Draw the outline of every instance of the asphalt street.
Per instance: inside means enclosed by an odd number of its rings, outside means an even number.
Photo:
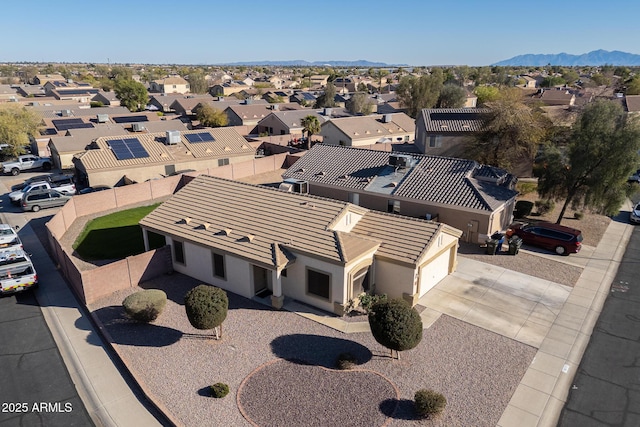
[[[94,425],[81,400],[44,318],[33,291],[29,290],[21,293],[0,297],[0,426],[61,426],[90,426]],[[44,224],[42,219],[22,214],[19,209],[11,206],[6,195],[6,189],[2,182],[0,188],[5,193],[2,197],[0,219],[4,222],[23,225],[26,221],[33,220],[39,224]],[[41,275],[40,286],[46,286],[46,280]],[[25,242],[25,251],[29,252],[29,243]]]
[[[608,297],[593,332],[585,354],[579,367],[558,425],[564,427],[580,426],[585,427],[605,426],[634,427],[640,426],[640,235],[640,227],[636,227],[633,233]]]

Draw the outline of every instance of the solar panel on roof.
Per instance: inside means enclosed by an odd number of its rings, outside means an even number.
[[[113,117],[112,120],[116,123],[129,123],[140,122],[144,122],[148,121],[148,119],[146,115],[139,115],[137,116],[129,116]]]
[[[211,142],[215,141],[215,139],[210,133],[204,132],[200,132],[202,133],[185,134],[185,138],[191,143],[207,142]]]
[[[468,120],[478,120],[483,116],[479,113],[475,112],[468,113],[458,112],[430,112],[430,120],[453,120],[457,121]]]
[[[62,131],[70,129],[89,128],[93,128],[93,124],[89,123],[85,123],[82,119],[78,118],[74,118],[72,119],[68,119],[52,120],[53,124],[58,131]]]
[[[109,140],[108,143],[117,159],[120,160],[124,160],[136,158],[143,158],[150,157],[148,153],[137,138],[127,138],[123,139],[119,139]]]

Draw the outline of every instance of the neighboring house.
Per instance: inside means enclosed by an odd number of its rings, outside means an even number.
[[[66,82],[67,80],[65,77],[59,74],[37,74],[32,80],[33,84],[36,85],[42,86],[44,85],[48,82]]]
[[[457,157],[463,156],[466,142],[482,129],[482,115],[488,113],[488,109],[468,108],[459,109],[422,109],[416,120],[416,131],[415,144],[422,153],[430,155]]]
[[[464,105],[463,104],[463,108],[476,108],[477,106],[477,97],[474,93],[467,92]]]
[[[248,184],[201,174],[140,221],[146,243],[150,232],[163,235],[172,249],[172,261],[174,270],[247,298],[269,298],[273,307],[282,308],[285,299],[294,299],[326,311],[342,315],[346,313],[351,302],[356,301],[363,292],[385,293],[392,298],[403,298],[414,305],[418,299],[456,268],[456,250],[460,231],[442,224],[372,211],[349,203]]]
[[[226,96],[234,94],[240,92],[249,88],[249,86],[242,82],[234,81],[230,81],[210,86],[209,93],[213,96]]]
[[[169,108],[177,114],[188,116],[194,114],[194,110],[197,105],[204,102],[213,101],[213,97],[207,93],[203,95],[190,95],[182,98],[178,98],[170,104]]]
[[[229,126],[247,126],[250,128],[255,126],[263,119],[273,111],[273,104],[264,103],[256,104],[251,100],[247,100],[244,104],[228,106],[224,111],[229,120]],[[288,110],[301,109],[302,107],[296,103],[283,103],[281,104],[277,104],[280,110]]]
[[[120,101],[117,97],[114,91],[108,91],[108,92],[100,90],[99,92],[94,95],[91,101],[95,102],[99,102],[106,106],[121,106]]]
[[[536,97],[547,106],[574,106],[576,99],[575,95],[564,89],[547,89],[543,90],[541,94]]]
[[[115,137],[100,137],[92,143],[90,149],[76,156],[74,161],[78,182],[88,185],[103,185],[114,186],[122,184],[128,180],[138,182],[171,174],[176,171],[185,169],[202,170],[254,159],[256,152],[235,128],[230,127],[183,131],[180,122],[176,122],[176,130],[172,131],[153,133],[141,132],[134,134],[129,133]]]
[[[22,97],[18,95],[16,91],[11,85],[1,84],[0,85],[0,101],[11,101],[15,102]]]
[[[300,124],[302,119],[310,115],[317,117],[321,124],[330,117],[323,115],[324,110],[320,109],[312,110],[307,109],[289,110],[281,110],[279,104],[273,104],[272,112],[257,123],[257,134],[278,135],[291,135],[291,138],[299,138],[303,136],[303,126]]]
[[[636,113],[634,114],[640,113],[640,95],[627,95],[625,98],[625,102],[626,108],[628,113]]]
[[[46,96],[45,90],[39,85],[21,85],[17,87],[17,92],[24,97],[32,98],[33,97],[42,97]]]
[[[333,119],[322,123],[320,134],[323,138],[323,143],[331,145],[354,146],[354,147],[386,142],[398,142],[407,143],[414,140],[415,134],[415,121],[410,117],[403,113],[397,113],[393,114],[358,116]]]
[[[525,88],[536,88],[538,84],[537,80],[535,78],[528,76],[523,76],[521,77],[525,82],[523,86]]]
[[[317,96],[314,93],[306,91],[299,91],[290,96],[289,99],[290,102],[295,102],[299,104],[308,105],[312,106],[315,105]]]
[[[154,92],[165,93],[173,94],[174,93],[184,94],[190,92],[190,86],[188,81],[183,78],[179,76],[171,76],[156,80],[150,83],[150,91]]]
[[[61,136],[51,136],[48,143],[49,154],[56,169],[70,169],[74,167],[73,157],[77,154],[84,152],[93,141],[100,137],[109,136],[116,136],[128,133],[122,125],[108,123],[97,127],[85,128],[69,129]]]
[[[168,113],[173,112],[171,106],[176,100],[185,99],[185,96],[182,94],[170,94],[162,93],[160,94],[150,95],[148,104],[148,108],[159,111],[164,113]]]
[[[464,231],[462,239],[467,242],[482,243],[494,232],[507,229],[511,222],[517,192],[513,190],[516,179],[504,170],[479,164],[471,160],[432,156],[403,154],[322,144],[317,144],[292,165],[282,176],[286,179],[294,179],[309,182],[308,189],[311,194],[350,202],[367,208],[420,218],[433,219]]]
[[[305,80],[310,81],[312,87],[315,86],[325,87],[327,85],[328,81],[329,75],[313,75],[305,79]]]

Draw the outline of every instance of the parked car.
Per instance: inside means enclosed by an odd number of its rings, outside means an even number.
[[[13,248],[17,248],[22,249],[23,245],[17,233],[16,229],[7,224],[0,224],[0,249]]]
[[[21,248],[8,248],[4,249],[0,249],[0,294],[4,295],[23,291],[30,288],[34,288],[38,286],[38,280],[37,275],[29,256]]]
[[[104,185],[97,185],[99,186],[87,187],[86,187],[78,191],[78,194],[87,194],[89,193],[102,191],[111,189],[111,187]]]
[[[35,182],[44,181],[48,181],[50,182],[55,179],[59,179],[63,177],[67,177],[74,178],[70,175],[56,174],[48,174],[44,175],[39,175],[33,176],[27,179],[22,183],[16,184],[11,187],[11,191],[16,191],[21,190],[28,185]]]
[[[629,177],[627,181],[631,183],[640,183],[640,169],[638,169],[637,171],[630,176]]]
[[[554,251],[560,255],[568,255],[571,253],[577,253],[580,251],[583,239],[581,231],[573,228],[551,223],[541,222],[537,222],[531,224],[515,223],[511,225],[507,231],[507,236],[516,235],[523,239],[524,244],[540,247]]]
[[[63,206],[67,201],[71,199],[71,196],[63,194],[56,190],[52,189],[48,189],[44,190],[38,190],[29,192],[24,194],[21,204],[22,209],[26,211],[30,210],[36,212],[43,208],[47,208]]]
[[[18,205],[20,204],[24,194],[27,193],[38,190],[47,189],[54,189],[60,192],[60,193],[73,195],[77,191],[72,179],[67,177],[68,178],[62,178],[55,181],[44,181],[34,182],[28,185],[21,190],[10,192],[9,197],[12,203]]]
[[[16,160],[9,162],[4,162],[2,165],[4,174],[11,173],[9,174],[16,176],[22,171],[41,168],[42,170],[47,171],[52,168],[51,158],[35,156],[30,154],[28,155],[20,155]]]
[[[640,203],[637,203],[633,208],[631,212],[630,213],[630,222],[636,224],[640,223]]]

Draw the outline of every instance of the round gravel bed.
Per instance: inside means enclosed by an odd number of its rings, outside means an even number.
[[[340,371],[328,369],[318,366],[301,365],[281,360],[275,360],[262,366],[250,374],[242,383],[237,395],[238,405],[244,417],[255,426],[265,426],[279,427],[298,426],[321,427],[332,425],[345,427],[372,426],[383,426],[389,420],[384,413],[393,413],[399,397],[396,387],[387,379],[372,371],[364,370]]]

